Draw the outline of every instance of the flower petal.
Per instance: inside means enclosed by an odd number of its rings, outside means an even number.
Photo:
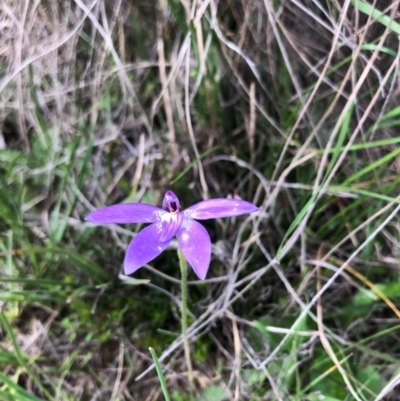
[[[159,208],[145,203],[125,203],[123,204],[117,204],[99,209],[89,214],[85,219],[87,221],[93,223],[104,224],[117,223],[115,224],[136,223],[154,223],[160,220],[162,215],[166,212]]]
[[[170,241],[177,233],[181,226],[183,218],[183,213],[170,213],[166,212],[168,213],[163,214],[161,218],[162,229],[160,239],[161,242]]]
[[[211,241],[208,233],[204,227],[199,223],[191,219],[185,218],[177,235],[179,243],[179,246],[185,259],[189,262],[195,273],[201,280],[205,279],[209,267],[211,256]]]
[[[236,216],[253,212],[258,210],[258,207],[249,202],[236,199],[215,198],[213,199],[205,200],[191,206],[183,212],[185,216],[194,219],[203,220],[215,218],[220,218]]]
[[[171,241],[162,242],[159,240],[162,227],[161,223],[152,224],[139,232],[130,244],[126,252],[124,263],[124,271],[126,275],[131,274],[147,263],[155,258],[166,249],[170,242]]]

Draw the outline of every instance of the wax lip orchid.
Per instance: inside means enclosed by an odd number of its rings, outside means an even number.
[[[196,274],[201,280],[205,279],[209,267],[211,256],[211,240],[205,228],[195,220],[205,220],[209,219],[231,217],[254,212],[259,209],[250,202],[236,199],[227,199],[219,198],[201,201],[182,211],[178,197],[170,190],[165,195],[161,208],[145,203],[134,203],[118,204],[102,208],[89,214],[85,220],[92,223],[105,224],[152,223],[137,234],[127,249],[124,262],[124,274],[132,274],[141,267],[155,258],[168,247],[173,237],[177,236],[180,249],[184,257],[191,266]]]

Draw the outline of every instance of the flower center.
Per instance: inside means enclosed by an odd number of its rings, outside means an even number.
[[[172,214],[176,214],[179,210],[177,206],[176,202],[171,202],[170,205],[170,213]]]
[[[173,215],[178,214],[176,213],[180,212],[181,208],[179,201],[176,195],[171,191],[167,191],[164,197],[162,208],[166,211]]]

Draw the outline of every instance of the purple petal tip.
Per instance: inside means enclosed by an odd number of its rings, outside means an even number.
[[[141,223],[153,223],[159,220],[160,213],[165,213],[162,209],[145,203],[125,203],[123,204],[117,204],[99,209],[91,213],[85,217],[85,221],[98,224],[118,224]]]
[[[217,198],[211,199],[202,201],[190,207],[183,212],[187,217],[199,220],[218,218],[232,217],[255,212],[260,208],[249,202],[237,199]]]

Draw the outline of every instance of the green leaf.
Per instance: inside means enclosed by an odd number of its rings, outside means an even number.
[[[262,371],[254,369],[243,369],[241,372],[241,376],[243,381],[245,382],[247,386],[251,387],[256,385],[260,385],[264,382],[266,378],[264,373]]]
[[[374,367],[370,366],[362,369],[356,374],[356,379],[376,395],[382,390],[382,382],[381,378],[379,374]],[[366,396],[370,395],[370,393],[365,391]]]
[[[336,397],[340,400],[344,400],[348,393],[342,377],[340,373],[337,369],[333,369],[334,365],[330,357],[322,349],[318,349],[315,353],[313,360],[308,372],[309,382],[303,389],[302,392],[308,391],[319,392],[326,397]],[[343,365],[345,361],[350,357],[347,356],[338,361]]]
[[[371,289],[360,290],[353,298],[354,305],[359,306],[372,304],[378,302],[378,301],[383,302],[379,296]],[[393,299],[394,298],[400,298],[400,281],[395,281],[397,282],[386,284],[380,283],[374,284],[377,288],[389,298]]]
[[[122,276],[124,277],[120,280],[123,285],[140,285],[149,283],[151,281],[148,279],[137,279],[132,277]]]
[[[196,401],[223,401],[228,400],[225,389],[221,386],[215,385],[208,387],[204,390],[200,396],[196,398]]]

